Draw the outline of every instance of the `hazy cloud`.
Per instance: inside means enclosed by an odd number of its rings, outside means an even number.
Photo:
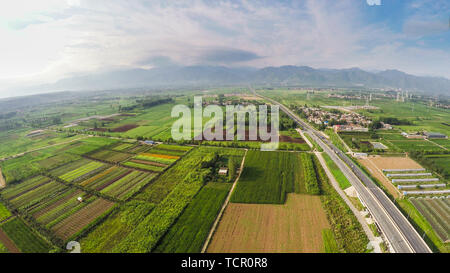
[[[389,8],[390,1],[383,1],[381,6],[368,6],[366,1],[341,0],[271,1],[236,0],[207,1],[195,0],[190,1],[144,0],[119,1],[107,0],[88,1],[32,0],[19,0],[4,3],[0,12],[0,79],[8,79],[8,85],[12,82],[53,82],[65,77],[108,70],[158,66],[207,64],[214,65],[238,65],[259,67],[289,65],[304,65],[333,68],[358,67],[365,69],[377,69],[396,68],[412,73],[450,76],[448,65],[450,57],[449,37],[441,37],[443,48],[430,47],[425,39],[431,33],[444,34],[443,13],[448,18],[448,5],[446,1],[415,1],[398,14],[402,16],[400,28],[386,24],[382,13],[370,21],[364,12],[374,12],[382,8]]]
[[[262,57],[252,52],[243,50],[235,49],[212,49],[206,51],[199,59],[201,62],[217,64],[228,64],[245,62],[255,60]]]

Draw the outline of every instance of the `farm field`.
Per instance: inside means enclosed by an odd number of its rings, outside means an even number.
[[[103,163],[95,161],[90,161],[80,167],[63,174],[58,177],[68,182],[73,182],[78,181],[85,177],[88,177],[94,174],[99,172],[104,169],[108,167],[108,166]]]
[[[122,200],[126,200],[152,180],[151,179],[156,175],[152,173],[138,171],[117,166],[113,166],[98,174],[78,184],[89,189],[95,190],[112,197]]]
[[[390,142],[403,151],[407,152],[416,151],[442,151],[443,149],[429,141],[425,140],[390,140]]]
[[[216,218],[231,187],[231,183],[218,183],[210,182],[204,186],[187,207],[166,235],[162,239],[156,248],[154,252],[171,253],[197,253],[201,252],[204,243]]]
[[[77,231],[83,227],[81,221],[78,223],[67,223],[67,220],[89,207],[91,203],[98,203],[99,198],[86,193],[80,190],[73,188],[67,186],[43,176],[38,176],[16,185],[9,187],[1,192],[2,197],[14,207],[22,213],[32,216],[36,221],[46,228],[55,232],[61,239],[66,239],[67,232],[58,232],[62,229],[61,225],[65,228]],[[108,206],[104,206],[103,209],[108,209]],[[82,198],[82,203],[77,199]],[[86,225],[90,222],[82,222]]]
[[[11,212],[6,208],[4,204],[0,203],[0,222],[3,221],[8,218],[12,216]]]
[[[101,216],[114,206],[114,203],[110,201],[100,198],[98,198],[93,201],[74,213],[69,216],[55,225],[52,229],[55,233],[58,236],[64,240],[67,240],[83,229],[86,226]]]
[[[322,230],[330,228],[326,215],[323,210],[319,195],[315,196],[300,194],[288,194],[286,204],[281,205],[269,204],[242,204],[230,203],[226,210],[213,238],[207,250],[209,252],[241,253],[250,252],[312,252],[316,253],[325,251]]]
[[[10,238],[21,252],[28,253],[48,253],[52,246],[38,235],[19,218],[16,217],[4,223],[0,226],[1,230]]]
[[[208,179],[213,176],[212,169],[207,165],[216,160],[215,153],[224,160],[232,156],[241,161],[244,151],[240,150],[205,147],[198,147],[182,158],[173,166],[148,185],[131,201],[125,204],[118,212],[111,215],[100,225],[85,237],[81,239],[82,244],[87,245],[89,252],[105,251],[110,252],[147,252],[154,251],[162,237],[166,234],[184,211],[187,206],[192,202]],[[107,243],[101,243],[97,239],[97,235],[106,240],[115,240],[114,245]],[[135,224],[123,223],[125,217]],[[151,211],[144,208],[151,206]],[[130,206],[136,206],[136,209],[131,209]],[[99,247],[93,242],[99,242]]]
[[[152,211],[128,236],[113,249],[113,251],[122,252],[149,252],[154,250],[158,242],[183,211],[184,209],[199,191],[210,176],[214,175],[213,170],[215,170],[207,165],[213,163],[216,158],[222,156],[230,157],[231,156],[242,156],[244,151],[238,151],[227,149],[216,149],[200,147],[181,160],[179,163],[164,174],[174,171],[178,164],[182,166],[191,162],[196,162],[193,169],[189,170],[184,168],[180,169],[184,172],[170,192]],[[145,190],[154,189],[152,186],[156,184],[161,179],[165,179],[162,175]],[[188,160],[183,162],[184,158]]]
[[[136,199],[153,203],[160,203],[172,190],[179,182],[186,178],[187,175],[193,170],[197,169],[205,156],[210,153],[219,152],[231,156],[242,157],[245,151],[227,148],[223,149],[211,147],[200,147],[181,159],[172,167],[145,188],[141,193],[136,196]]]
[[[341,189],[345,190],[347,188],[351,186],[350,182],[348,180],[342,172],[327,154],[323,153],[322,155],[325,160],[328,167],[332,173],[339,185]]]
[[[286,193],[293,192],[306,192],[306,188],[303,183],[299,182],[303,180],[302,162],[299,153],[277,152],[248,151],[244,168],[235,190],[231,198],[231,202],[238,203],[261,203],[284,204]]]
[[[0,158],[2,158],[38,149],[48,146],[67,142],[82,138],[83,136],[65,133],[58,133],[51,131],[46,131],[40,135],[29,137],[25,136],[32,130],[30,129],[21,129],[13,131],[5,132],[0,132],[0,143],[2,143],[0,150]]]
[[[433,140],[429,140],[440,145],[448,149],[450,149],[450,140],[448,139],[431,139]]]
[[[433,229],[439,237],[444,243],[450,243],[450,202],[448,198],[410,198],[411,203],[415,206],[420,213],[424,216],[431,225]]]
[[[111,163],[118,163],[127,159],[133,155],[131,154],[108,150],[102,150],[95,152],[88,155],[90,158]]]
[[[145,152],[151,149],[152,147],[148,145],[142,145],[138,143],[119,143],[115,145],[113,146],[115,147],[111,147],[111,150],[126,153],[133,153],[133,154]]]
[[[440,173],[442,174],[445,179],[450,180],[450,154],[441,154],[443,155],[435,154],[437,155],[429,154],[431,155],[426,155],[426,159],[432,162],[432,164],[437,167],[436,168],[440,169]]]
[[[94,230],[85,236],[79,239],[82,248],[84,253],[111,253],[116,244],[123,240],[145,216],[149,214],[155,206],[151,203],[139,201],[130,201],[119,207],[104,221],[97,226]]]
[[[121,164],[128,167],[154,172],[160,172],[172,164],[193,147],[173,145],[160,144],[149,150],[145,153],[141,153],[136,155],[127,161]]]

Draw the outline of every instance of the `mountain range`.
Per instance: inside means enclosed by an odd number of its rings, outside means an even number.
[[[450,79],[438,77],[415,76],[396,70],[388,70],[377,72],[369,72],[358,68],[342,69],[317,69],[306,66],[293,66],[267,67],[259,69],[243,67],[239,68],[219,66],[169,66],[149,69],[133,69],[87,75],[63,79],[55,83],[37,86],[32,89],[41,92],[45,91],[84,90],[97,90],[131,88],[162,87],[197,86],[236,85],[248,84],[270,86],[286,85],[344,87],[393,88],[399,88],[411,91],[417,91],[429,94],[450,94]]]

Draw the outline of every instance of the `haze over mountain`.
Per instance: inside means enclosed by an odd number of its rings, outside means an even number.
[[[88,75],[64,79],[52,84],[31,87],[26,91],[33,92],[76,90],[95,90],[129,88],[197,86],[208,85],[240,85],[244,84],[267,85],[285,85],[355,87],[382,88],[400,88],[412,91],[418,91],[431,94],[450,94],[450,80],[445,78],[416,76],[396,70],[387,70],[379,72],[368,72],[358,68],[342,69],[316,69],[306,66],[294,66],[266,67],[261,69],[251,68],[233,68],[221,66],[171,66],[151,69],[134,69]]]

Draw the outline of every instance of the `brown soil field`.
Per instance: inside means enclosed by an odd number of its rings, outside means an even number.
[[[207,252],[213,253],[217,252],[232,253],[256,252],[260,253],[273,252],[281,253],[294,252],[309,252],[318,253],[324,251],[322,235],[322,230],[330,227],[319,196],[306,195],[302,194],[288,194],[286,204],[282,205],[260,204],[248,204],[230,203],[226,209],[208,248]]]
[[[400,192],[382,172],[370,159],[370,157],[366,158],[359,158],[358,161],[360,163],[365,167],[367,168],[371,175],[380,181],[388,191],[395,198],[400,198],[401,196]]]
[[[139,125],[135,124],[127,124],[120,126],[110,130],[112,131],[110,132],[126,132],[132,129],[139,127]]]
[[[409,168],[407,169],[414,168],[424,168],[419,164],[417,163],[413,160],[408,157],[387,157],[375,156],[371,156],[367,158],[376,165],[380,170],[385,169],[398,169]]]
[[[90,130],[95,131],[102,132],[106,132],[107,130],[107,128],[93,128]]]
[[[53,230],[57,236],[65,240],[69,239],[73,235],[105,212],[115,204],[110,201],[103,199],[99,198],[74,214],[70,216],[54,226]]]
[[[11,239],[0,229],[0,242],[7,248],[10,253],[20,253],[20,251]]]
[[[295,138],[288,136],[281,135],[279,136],[279,140],[280,142],[297,143],[305,143],[305,141],[303,139],[299,138]]]

